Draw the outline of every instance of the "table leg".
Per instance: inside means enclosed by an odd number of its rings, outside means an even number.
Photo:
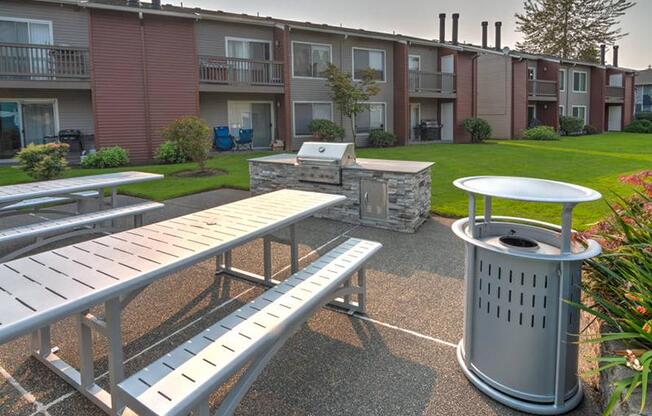
[[[104,206],[104,189],[102,188],[100,188],[97,190],[98,194],[97,196],[98,200],[98,211],[99,211],[103,210]]]
[[[291,273],[293,274],[299,271],[299,266],[298,245],[296,239],[296,228],[295,224],[291,224],[289,228],[290,234],[290,243],[291,265]]]
[[[269,236],[265,236],[263,239],[263,251],[264,259],[263,257],[264,277],[264,282],[266,286],[271,286],[272,269],[271,252],[271,240]]]
[[[95,383],[94,376],[94,368],[92,344],[92,330],[85,322],[84,318],[89,311],[85,311],[78,315],[79,337],[80,370],[80,380],[81,388],[85,389],[91,386]]]
[[[123,351],[122,347],[121,326],[121,303],[119,298],[115,298],[105,302],[106,335],[108,346],[108,353],[109,375],[111,398],[111,408],[113,414],[119,415],[124,406],[119,396],[117,386],[124,378]]]
[[[36,356],[43,357],[47,357],[51,352],[51,342],[50,327],[46,326],[32,333],[31,341],[31,345],[32,353]]]
[[[117,195],[117,188],[113,187],[115,188],[111,188],[111,190],[110,203],[112,208],[116,208],[118,206]],[[142,216],[140,216],[141,220],[139,225],[135,225],[138,223],[138,219],[136,217],[134,218],[135,226],[138,227],[142,226]],[[116,220],[112,220],[111,223],[111,227],[114,228],[118,225],[117,224]]]

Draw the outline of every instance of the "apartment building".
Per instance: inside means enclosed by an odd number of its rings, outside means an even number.
[[[646,69],[642,70],[637,73],[635,84],[635,113],[646,112],[652,112],[652,66],[650,66]]]
[[[501,46],[501,23],[495,22],[495,45],[491,47],[487,44],[488,22],[482,22],[482,45],[474,49],[478,52],[476,71],[477,85],[475,115],[490,121],[496,138],[519,138],[527,127],[538,123],[551,126],[558,130],[560,116],[572,116],[584,120],[584,125],[590,125],[600,132],[621,130],[632,121],[634,109],[634,97],[633,92],[635,71],[618,67],[618,46],[613,46],[613,65],[607,65],[605,61],[606,46],[601,46],[601,60],[599,64],[561,59],[554,56],[536,55],[510,50]]]
[[[441,141],[464,142],[470,139],[459,123],[472,115],[472,53],[457,44],[457,14],[453,19],[454,41],[444,42],[302,22],[195,9],[126,0],[101,0],[89,2],[73,0],[4,0],[0,5],[0,155],[7,158],[27,143],[39,143],[63,129],[78,129],[96,147],[119,145],[129,149],[133,161],[149,161],[162,140],[160,131],[167,123],[183,115],[199,115],[212,126],[227,125],[232,129],[254,128],[254,148],[269,148],[273,140],[282,140],[288,150],[295,150],[311,136],[307,125],[315,118],[331,119],[346,128],[347,137],[353,137],[350,120],[344,118],[332,101],[323,74],[331,62],[358,78],[363,69],[373,69],[381,92],[372,98],[368,111],[355,118],[355,142],[365,147],[371,130],[382,129],[396,133],[402,145],[415,141],[415,128],[423,119],[435,120],[442,125]]]

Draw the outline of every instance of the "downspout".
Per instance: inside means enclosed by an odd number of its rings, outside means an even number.
[[[148,70],[146,50],[145,34],[144,21],[144,17],[142,13],[139,13],[139,17],[141,41],[141,54],[143,61],[143,68],[142,72],[143,76],[144,94],[145,127],[146,129],[146,140],[148,156],[148,160],[151,160],[153,156],[153,146],[151,132],[151,121],[150,112]]]
[[[478,86],[477,77],[478,70],[477,63],[477,59],[481,56],[477,52],[472,59],[472,70],[473,74],[472,85],[472,116],[477,118],[477,100],[476,96],[477,92],[477,84]]]
[[[566,71],[565,88],[566,92],[565,107],[565,115],[568,116],[569,106],[570,101],[569,99],[571,91],[572,86],[569,81],[571,71],[567,70]],[[572,68],[574,68],[578,65],[576,63],[572,63]],[[572,108],[571,110],[571,117],[572,115]],[[603,126],[604,125],[604,121],[602,121]]]

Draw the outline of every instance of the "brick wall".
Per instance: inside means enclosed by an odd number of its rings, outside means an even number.
[[[590,80],[591,78],[590,89],[591,96],[590,100],[589,119],[589,124],[594,127],[600,132],[606,131],[606,107],[605,102],[606,70],[603,68],[592,67],[591,70]],[[567,109],[567,114],[571,116],[570,109]]]
[[[624,82],[623,84],[625,88],[624,96],[623,115],[622,119],[623,128],[629,124],[633,121],[634,105],[634,97],[635,75],[631,74],[624,74]]]
[[[455,59],[456,81],[455,117],[454,140],[455,143],[467,143],[471,142],[471,136],[462,128],[462,123],[466,118],[473,117],[474,113],[473,109],[474,103],[474,81],[473,58],[476,54],[458,52]]]
[[[291,77],[290,72],[291,68],[291,64],[289,32],[285,29],[287,28],[276,26],[273,33],[275,46],[274,54],[275,60],[284,62],[283,70],[284,86],[284,93],[279,97],[278,118],[278,139],[284,141],[286,150],[292,150],[292,120],[291,89]]]
[[[408,47],[406,43],[402,42],[394,42],[394,101],[394,132],[397,137],[399,145],[407,145],[410,137],[409,103],[408,80]]]
[[[528,93],[527,88],[528,72],[527,61],[518,61],[514,60],[512,64],[512,138],[522,138],[522,132],[527,126]]]

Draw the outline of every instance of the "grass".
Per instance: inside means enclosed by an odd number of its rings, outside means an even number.
[[[425,145],[380,149],[357,149],[358,157],[426,161],[434,161],[432,189],[432,208],[435,213],[446,216],[460,217],[466,215],[467,199],[465,194],[452,186],[452,181],[460,177],[478,175],[505,175],[538,177],[575,183],[596,189],[608,198],[612,198],[614,192],[623,195],[631,194],[632,189],[618,182],[618,176],[652,168],[652,135],[620,133],[611,133],[600,135],[566,138],[550,142],[518,141],[492,141],[476,145],[443,144]],[[120,188],[120,192],[159,201],[184,195],[225,187],[248,189],[249,183],[247,159],[268,154],[268,152],[223,154],[208,161],[208,167],[227,171],[228,175],[203,178],[189,178],[171,177],[171,173],[193,168],[194,164],[135,166],[111,170],[71,169],[65,173],[67,177],[104,173],[123,170],[137,170],[167,175],[165,180],[127,186]],[[494,206],[495,215],[511,215],[528,217],[556,223],[560,221],[560,206],[553,204],[526,204],[512,201],[496,200]],[[577,206],[575,213],[575,227],[582,229],[608,214],[609,209],[603,200]],[[29,181],[28,177],[18,169],[11,167],[0,167],[0,185]]]

